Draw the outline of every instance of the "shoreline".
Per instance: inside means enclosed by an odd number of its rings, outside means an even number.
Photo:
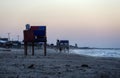
[[[32,56],[30,51],[28,56],[24,56],[24,54],[23,50],[19,50],[15,49],[14,51],[14,49],[10,51],[0,51],[0,78],[119,78],[120,76],[120,59],[118,58],[110,58],[104,57],[106,58],[100,57],[94,57],[90,56],[73,54],[63,53],[59,53],[52,49],[48,49],[47,52],[47,56],[43,56],[43,51],[41,50],[35,50],[35,56]]]

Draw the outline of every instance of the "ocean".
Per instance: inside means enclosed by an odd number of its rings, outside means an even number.
[[[75,49],[70,52],[73,53],[83,55],[93,56],[98,57],[113,57],[120,58],[120,49]]]

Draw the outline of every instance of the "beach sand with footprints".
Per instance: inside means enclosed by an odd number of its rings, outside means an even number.
[[[7,50],[3,49],[5,50],[0,50],[0,78],[120,78],[120,58],[102,58],[87,56],[72,54],[65,52],[60,52],[62,53],[57,52],[53,49],[47,49],[47,56],[43,56],[43,50],[35,49],[35,55],[33,56],[31,55],[31,51],[29,50],[28,56],[24,56],[24,50],[22,49],[13,49]]]

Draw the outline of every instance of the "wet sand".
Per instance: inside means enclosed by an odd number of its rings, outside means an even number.
[[[28,56],[24,56],[24,52],[23,49],[11,49],[11,51],[9,50],[0,50],[0,78],[120,78],[120,58],[104,58],[79,55],[66,53],[62,52],[63,53],[56,52],[55,50],[51,49],[47,49],[47,56],[43,56],[43,51],[41,50],[35,50],[35,56],[32,56],[30,50]]]

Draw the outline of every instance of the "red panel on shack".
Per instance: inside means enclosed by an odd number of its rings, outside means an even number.
[[[35,30],[39,30],[39,26],[31,26],[30,30],[34,31]]]
[[[24,42],[30,42],[34,41],[34,36],[33,31],[29,30],[24,30]]]

